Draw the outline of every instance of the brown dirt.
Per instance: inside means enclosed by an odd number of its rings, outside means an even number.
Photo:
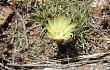
[[[69,61],[69,56],[65,55],[59,55],[62,57],[59,57],[58,53],[56,47],[57,49],[56,45],[44,36],[45,32],[44,28],[42,24],[37,24],[37,23],[30,20],[26,20],[25,25],[26,31],[24,31],[23,22],[22,23],[22,18],[20,18],[17,14],[14,14],[12,19],[11,17],[11,21],[5,23],[9,25],[6,26],[5,24],[0,27],[1,31],[0,38],[0,63],[4,65],[2,66],[1,64],[1,69],[6,69],[5,65],[8,63],[26,64],[31,64],[35,63],[42,64],[65,64],[77,62],[83,62],[84,60],[88,60],[88,59],[80,59],[73,56],[70,57],[70,59]],[[90,41],[85,45],[89,46],[86,48],[86,53],[82,51],[79,49],[81,49],[80,47],[76,48],[68,48],[71,49],[75,49],[79,51],[80,50],[80,53],[84,54],[88,54],[88,55],[92,54],[101,53],[105,53],[110,51],[110,20],[109,22],[110,16],[110,9],[109,6],[106,10],[106,8],[102,9],[98,8],[98,9],[96,8],[92,11],[94,12],[98,12],[93,15],[97,16],[97,14],[99,18],[96,17],[93,18],[93,22],[90,24],[93,26],[92,31],[93,29],[92,34],[94,38],[95,39]],[[13,12],[16,13],[16,11],[11,9],[14,6],[0,6],[3,10],[5,15],[4,14],[5,22],[10,18],[8,18]],[[83,65],[85,66],[74,67],[74,69],[72,67],[68,68],[65,68],[65,70],[90,70],[90,68],[93,66],[89,65]],[[23,10],[26,8],[24,7],[25,5],[20,2],[20,5],[17,6],[16,9],[21,16],[27,12]],[[110,62],[108,61],[99,61],[93,68],[101,70],[105,70],[104,65],[100,63],[106,62]],[[26,32],[28,43],[28,48],[26,48],[27,42],[26,44],[26,40],[25,33],[23,32]],[[14,67],[6,66],[9,68],[13,68],[16,70],[17,68],[18,67]],[[110,54],[106,54],[107,56],[103,55],[98,55],[100,56],[107,57]],[[27,14],[30,19],[30,14],[34,14],[32,13],[27,13]],[[98,60],[103,59],[103,58],[96,56],[99,59]],[[73,54],[77,52],[78,51],[73,51],[72,55]],[[95,58],[89,58],[89,61],[90,60]],[[77,56],[81,55],[82,54],[78,54]],[[101,14],[100,18],[99,15],[99,14]],[[82,69],[77,69],[77,68],[81,68]],[[98,10],[100,9],[101,11]],[[97,13],[100,12],[102,13]],[[57,54],[57,58],[56,56]],[[20,68],[19,66],[18,68]],[[105,13],[107,14],[104,14]],[[95,59],[96,60],[98,59]],[[22,70],[22,67],[21,68]]]

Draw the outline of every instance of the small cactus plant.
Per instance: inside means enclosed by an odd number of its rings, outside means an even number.
[[[48,24],[46,24],[46,28],[48,31],[46,34],[46,36],[54,40],[59,40],[57,41],[63,40],[67,40],[71,38],[72,35],[73,37],[73,33],[71,33],[75,30],[76,24],[71,24],[71,18],[64,17],[66,16],[64,15],[59,15],[58,17],[54,18],[54,20],[53,21],[49,20],[48,19]]]

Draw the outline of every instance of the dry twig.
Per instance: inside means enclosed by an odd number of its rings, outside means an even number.
[[[5,64],[0,63],[0,67],[2,67],[7,70],[12,70],[12,69],[6,66],[3,65]]]
[[[21,15],[16,11],[16,13],[20,18],[22,22],[23,26],[23,32],[25,37],[26,43],[25,49],[26,48],[29,46],[28,41],[26,30],[25,23],[25,21]]]

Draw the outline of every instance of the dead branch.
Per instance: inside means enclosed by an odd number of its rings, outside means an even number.
[[[12,69],[6,66],[3,65],[5,64],[0,63],[0,67],[2,67],[6,69],[7,70],[12,70]]]
[[[93,55],[84,55],[84,56],[79,56],[75,58],[69,58],[70,61],[69,61],[70,63],[67,64],[61,64],[60,62],[59,64],[52,64],[50,60],[50,63],[48,62],[48,63],[45,62],[45,63],[32,63],[32,64],[16,64],[16,63],[7,63],[6,66],[8,66],[8,67],[25,67],[25,68],[30,68],[30,67],[33,68],[36,67],[36,68],[66,68],[66,67],[76,67],[76,66],[81,66],[86,64],[98,63],[98,62],[109,62],[110,60],[109,56],[108,57],[104,55],[110,54],[110,52],[106,52],[106,53],[100,53],[100,54],[98,53],[98,54],[93,54]],[[64,62],[68,62],[68,60],[65,59]],[[62,60],[56,60],[56,61],[62,61]],[[76,58],[77,58],[77,61],[74,61],[74,60],[76,60]],[[102,57],[103,55],[104,57]],[[80,59],[79,57],[81,57]],[[101,56],[102,58],[100,58]],[[90,56],[88,57],[88,56]],[[92,58],[93,58],[93,59]],[[73,61],[73,62],[72,62]]]
[[[78,57],[78,58],[83,59],[87,59],[94,58],[98,58],[108,55],[110,55],[110,52],[105,52],[107,53],[99,53],[87,55],[83,55]]]
[[[95,60],[85,60],[77,62],[70,63],[66,64],[21,64],[23,65],[19,64],[11,63],[7,63],[7,66],[14,67],[28,67],[26,68],[31,67],[35,67],[48,68],[46,67],[53,68],[63,68],[70,67],[81,66],[86,64],[90,64],[100,62],[110,61],[110,58],[103,58],[105,59]]]

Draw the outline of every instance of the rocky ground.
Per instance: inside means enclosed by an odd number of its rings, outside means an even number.
[[[49,70],[57,69],[60,70],[62,69],[67,70],[91,70],[93,66],[93,69],[96,70],[98,67],[98,70],[109,70],[110,54],[110,10],[110,5],[108,4],[102,4],[98,5],[95,7],[92,6],[93,8],[92,13],[93,11],[92,17],[92,21],[90,25],[93,26],[89,29],[91,32],[92,37],[93,35],[93,39],[86,42],[86,48],[82,50],[82,48],[80,44],[77,45],[69,50],[70,51],[74,49],[73,53],[68,54],[70,55],[61,54],[59,53],[61,52],[56,49],[57,48],[56,44],[49,39],[45,37],[45,32],[46,32],[43,25],[38,22],[30,20],[30,18],[36,17],[34,16],[38,14],[36,14],[32,12],[29,10],[28,12],[26,11],[27,7],[23,2],[19,1],[13,2],[15,1],[12,1],[8,2],[0,2],[0,11],[3,11],[3,17],[1,18],[5,18],[1,21],[0,19],[0,69],[3,70],[19,70],[17,69],[24,70],[34,70],[38,69],[40,70],[46,68],[53,68]],[[91,6],[92,4],[93,2],[90,0],[87,4]],[[63,45],[65,46],[69,45],[67,44],[68,45]],[[78,46],[77,48],[75,47]]]

